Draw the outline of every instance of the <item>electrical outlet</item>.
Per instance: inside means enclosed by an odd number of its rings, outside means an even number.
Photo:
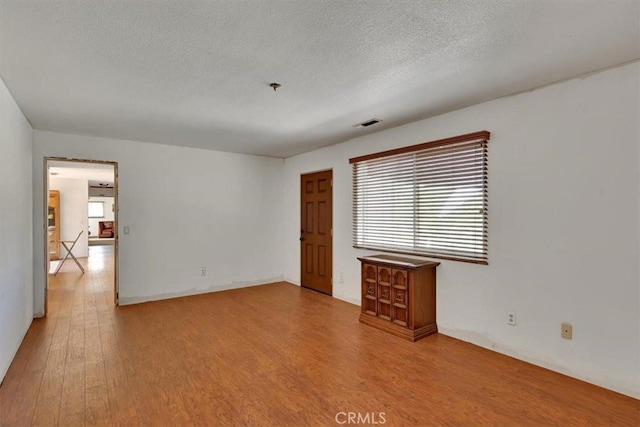
[[[201,276],[206,276],[206,267],[201,267]]]
[[[507,311],[507,324],[512,326],[516,326],[516,316],[515,312],[511,311]]]
[[[572,325],[568,323],[564,322],[561,325],[561,337],[565,339],[571,340],[572,338]]]

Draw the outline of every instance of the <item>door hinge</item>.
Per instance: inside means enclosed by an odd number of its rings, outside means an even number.
[[[330,232],[331,238],[333,235],[333,229],[331,229]]]
[[[330,181],[330,185],[332,188],[333,184],[333,179],[331,179]]]

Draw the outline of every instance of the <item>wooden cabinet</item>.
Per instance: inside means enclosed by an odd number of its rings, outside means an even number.
[[[60,223],[60,195],[58,190],[50,190],[49,197],[47,219],[48,252],[50,261],[59,259]]]
[[[437,332],[436,317],[436,267],[441,263],[387,255],[377,255],[358,258],[361,262],[362,292],[361,322],[412,341],[417,340],[433,333]]]

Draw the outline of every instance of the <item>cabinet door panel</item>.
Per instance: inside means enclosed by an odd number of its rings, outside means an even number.
[[[398,304],[407,305],[409,295],[408,290],[404,289],[393,288],[393,295],[392,299],[394,304]]]
[[[378,316],[386,320],[391,320],[391,287],[380,283],[378,283]]]
[[[392,269],[388,267],[378,266],[377,297],[378,301],[377,310],[377,316],[380,318],[391,321],[391,293]]]
[[[378,300],[382,301],[389,304],[391,303],[391,291],[389,286],[387,286],[379,284],[378,287]]]
[[[377,270],[376,265],[364,264],[362,273],[363,289],[364,295],[376,297]]]
[[[388,267],[385,267],[382,266],[378,267],[378,283],[381,285],[387,286],[391,286],[392,276],[392,269]]]
[[[391,321],[404,327],[409,327],[409,286],[410,274],[405,270],[393,269],[392,274],[392,290],[391,301],[393,308]]]
[[[377,313],[377,304],[375,299],[365,298],[364,300],[363,298],[362,310],[364,313],[375,316]]]
[[[377,266],[369,264],[362,264],[362,312],[373,316],[377,315]]]
[[[406,307],[404,308],[399,307],[394,305],[393,310],[393,322],[400,325],[404,327],[408,327],[408,311]]]
[[[378,308],[377,306],[378,311],[377,316],[380,318],[391,321],[391,305],[387,303],[380,301],[378,301]]]
[[[408,285],[408,272],[405,270],[392,269],[392,273],[393,281],[393,285],[398,287],[402,287],[406,288]]]

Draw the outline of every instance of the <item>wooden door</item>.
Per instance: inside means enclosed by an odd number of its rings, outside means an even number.
[[[301,175],[301,232],[300,236],[301,250],[301,282],[303,286],[332,296],[332,170]]]

